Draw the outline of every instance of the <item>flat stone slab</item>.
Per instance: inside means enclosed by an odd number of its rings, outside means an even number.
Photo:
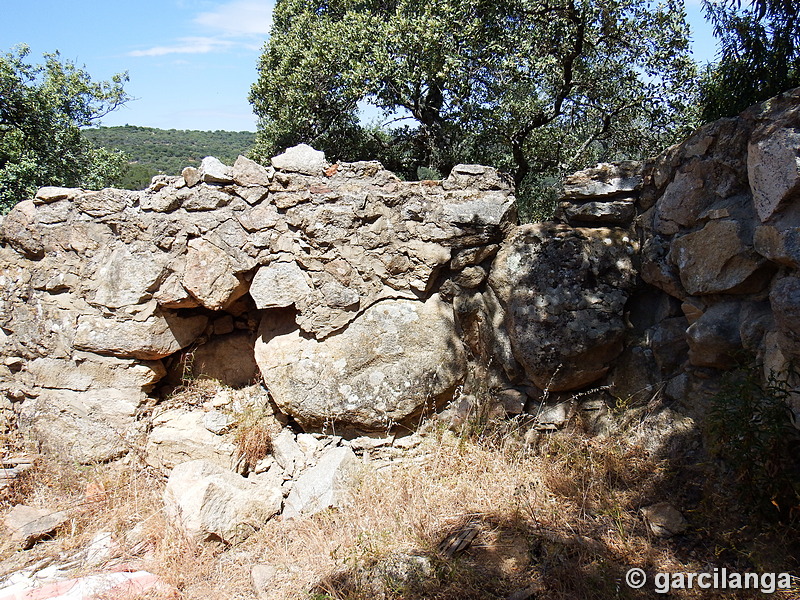
[[[59,527],[65,523],[69,518],[66,512],[32,507],[25,505],[16,505],[5,517],[4,524],[11,532],[11,539],[25,549],[29,548],[43,538],[51,534]]]

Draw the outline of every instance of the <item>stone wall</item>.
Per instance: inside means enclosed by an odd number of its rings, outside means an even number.
[[[368,430],[388,428],[448,399],[465,378],[468,365],[450,305],[439,289],[446,280],[456,287],[482,286],[488,262],[516,216],[509,183],[490,168],[461,165],[444,181],[403,182],[376,162],[328,164],[323,154],[303,145],[274,158],[269,169],[241,157],[230,168],[208,157],[200,169],[186,168],[181,177],[157,177],[144,192],[42,188],[34,199],[21,202],[3,220],[0,253],[0,303],[2,415],[7,428],[14,420],[26,436],[44,448],[86,462],[113,458],[136,446],[150,426],[150,409],[163,397],[163,388],[187,375],[212,377],[239,388],[262,378],[275,405],[305,429],[343,423]]]
[[[188,371],[238,387],[261,381],[272,405],[302,429],[386,430],[453,400],[454,419],[485,399],[496,400],[508,414],[528,413],[539,428],[557,427],[579,408],[596,421],[607,406],[659,400],[699,418],[720,377],[745,350],[768,372],[784,373],[800,354],[800,91],[796,90],[732,118],[709,124],[650,162],[600,165],[567,178],[555,221],[517,226],[510,183],[491,168],[459,164],[444,181],[403,182],[374,162],[329,164],[321,153],[300,145],[275,158],[268,169],[241,157],[230,168],[211,158],[179,177],[160,177],[144,192],[47,188],[17,206],[1,223],[0,413],[7,427],[15,422],[29,439],[82,461],[103,460],[125,453],[155,424],[148,448],[166,442],[168,429],[191,429],[206,417],[182,413],[151,419],[152,410]]]
[[[654,399],[671,403],[683,413],[701,418],[723,372],[745,361],[762,367],[765,380],[771,372],[785,377],[791,363],[800,357],[800,123],[800,90],[795,90],[739,115],[704,126],[684,141],[647,163],[603,164],[567,177],[555,222],[520,226],[507,238],[492,267],[490,283],[505,308],[505,326],[512,340],[513,354],[531,381],[541,388],[571,393],[592,388],[604,390],[608,403],[645,403]],[[795,415],[800,416],[797,394],[792,400]]]

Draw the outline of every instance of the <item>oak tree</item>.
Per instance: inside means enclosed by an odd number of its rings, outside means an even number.
[[[18,202],[32,195],[38,186],[51,185],[102,187],[120,176],[126,163],[124,156],[117,152],[95,147],[84,138],[80,129],[97,123],[99,119],[129,100],[123,88],[128,74],[116,74],[110,81],[94,82],[85,70],[68,61],[62,61],[58,53],[46,54],[44,65],[32,65],[25,61],[30,51],[27,46],[21,45],[0,56],[0,213],[5,212]]]
[[[689,53],[688,30],[681,2],[670,0],[657,5],[644,0],[312,0],[279,0],[275,8],[273,28],[260,60],[258,81],[251,88],[250,100],[260,121],[254,157],[263,160],[296,143],[307,142],[325,151],[331,158],[348,160],[376,158],[405,177],[414,178],[427,172],[446,174],[456,162],[482,162],[512,172],[519,193],[535,182],[603,160],[642,157],[676,140],[694,124],[695,66]],[[369,105],[383,117],[378,124],[365,124],[359,110]]]

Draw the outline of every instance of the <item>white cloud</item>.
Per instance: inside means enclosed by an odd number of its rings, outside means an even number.
[[[163,46],[157,46],[149,49],[132,51],[127,55],[136,57],[155,56],[162,56],[170,54],[204,54],[220,50],[224,50],[236,44],[232,41],[209,37],[189,37],[185,38],[180,38],[175,44]]]
[[[195,28],[204,29],[212,35],[180,38],[174,43],[130,52],[128,56],[141,57],[150,57],[174,54],[204,54],[225,51],[235,47],[253,51],[259,50],[264,40],[268,36],[272,21],[273,0],[265,0],[260,2],[243,0],[235,0],[218,4],[212,10],[199,13],[191,21]]]
[[[195,23],[218,31],[225,36],[236,37],[267,36],[269,32],[272,20],[272,14],[273,2],[265,1],[258,2],[243,0],[235,0],[220,5],[212,11],[200,13],[194,20]]]

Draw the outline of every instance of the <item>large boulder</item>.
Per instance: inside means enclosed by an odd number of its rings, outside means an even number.
[[[321,341],[307,337],[294,325],[292,312],[267,313],[261,323],[254,353],[265,383],[278,406],[304,426],[316,426],[334,422],[343,422],[369,429],[381,429],[407,418],[451,392],[464,379],[466,364],[462,344],[456,334],[452,307],[435,294],[424,302],[403,299],[380,301],[366,310],[344,330]]]
[[[159,283],[165,270],[163,254],[141,244],[137,245],[118,242],[102,250],[89,262],[89,269],[95,272],[83,283],[88,298],[91,304],[114,309],[139,304],[149,299]]]
[[[148,317],[140,319],[127,319],[107,318],[95,315],[82,315],[78,318],[74,344],[76,348],[99,354],[107,354],[119,357],[149,360],[159,359],[174,353],[195,341],[205,328],[208,320],[207,316],[201,315],[182,317],[172,312],[156,309]]]
[[[123,390],[99,388],[81,392],[65,389],[44,389],[34,398],[24,402],[19,418],[19,425],[25,432],[26,438],[35,440],[44,451],[83,464],[102,462],[121,456],[138,446],[143,423],[138,423],[136,417],[147,396],[140,390],[127,389]]]
[[[572,228],[550,222],[520,226],[506,240],[494,261],[489,281],[506,312],[505,321],[515,356],[531,380],[540,388],[555,391],[579,389],[603,377],[622,350],[625,330],[623,310],[636,278],[632,257],[635,249],[626,230],[602,228],[594,229]]]
[[[755,207],[758,216],[762,222],[766,222],[790,202],[797,199],[800,194],[800,134],[795,127],[784,127],[776,130],[767,129],[756,133],[748,146],[747,159],[747,169]]]
[[[766,269],[767,261],[753,250],[752,243],[753,236],[752,230],[736,220],[722,219],[709,221],[702,229],[676,238],[671,245],[671,258],[678,270],[684,289],[691,295],[724,293],[750,293],[759,291],[766,284],[771,271]]]

